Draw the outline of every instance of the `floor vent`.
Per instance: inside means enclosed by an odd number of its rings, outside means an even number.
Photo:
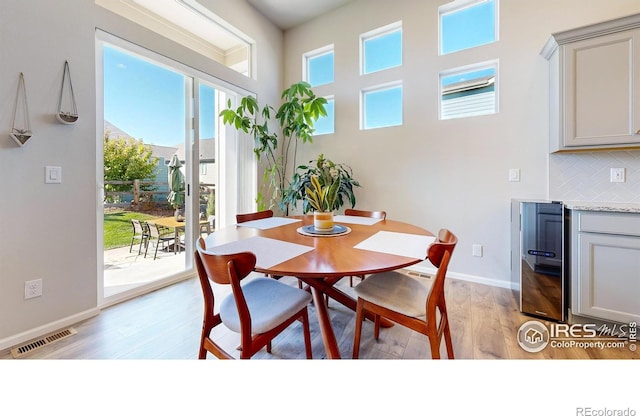
[[[408,275],[420,278],[430,279],[434,276],[427,274],[423,273],[414,271],[408,271],[407,273]]]
[[[43,347],[49,345],[58,341],[66,338],[77,333],[76,329],[70,328],[45,336],[22,346],[11,349],[11,353],[14,358],[19,358],[25,356],[25,355]]]

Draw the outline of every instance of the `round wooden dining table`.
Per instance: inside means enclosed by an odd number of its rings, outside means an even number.
[[[234,243],[238,251],[253,251],[249,249],[242,250],[242,240],[251,241],[254,236],[307,247],[307,251],[274,265],[260,265],[260,254],[256,252],[257,260],[255,271],[275,276],[289,276],[296,277],[307,285],[306,289],[311,291],[327,356],[327,358],[341,358],[323,294],[355,311],[357,300],[334,286],[344,276],[364,275],[399,269],[421,262],[426,258],[427,243],[421,255],[406,256],[359,248],[359,244],[381,232],[387,232],[402,236],[404,234],[433,237],[432,233],[420,227],[406,223],[387,219],[371,224],[366,224],[336,221],[336,223],[348,228],[348,232],[341,235],[331,236],[322,235],[316,236],[305,235],[299,232],[301,228],[313,224],[313,215],[282,217],[291,222],[265,229],[252,227],[251,224],[233,225],[216,230],[205,239],[207,250]]]

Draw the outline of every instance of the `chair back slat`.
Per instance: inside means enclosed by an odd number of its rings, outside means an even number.
[[[457,243],[457,237],[450,231],[446,229],[441,229],[438,234],[437,239],[432,243],[428,249],[427,254],[428,258],[432,264],[436,267],[440,267],[445,252],[448,251],[451,253],[455,247]]]
[[[239,280],[241,280],[254,270],[256,261],[255,253],[247,252],[243,252],[225,255],[218,255],[207,252],[204,246],[204,240],[200,236],[197,246],[197,251],[202,262],[203,269],[211,280],[218,284],[230,284],[229,273],[229,268],[233,267]]]
[[[372,218],[379,219],[386,219],[386,212],[384,211],[370,211],[350,209],[345,209],[345,215],[352,216],[356,216]]]
[[[241,223],[254,220],[269,218],[274,216],[274,212],[271,210],[263,210],[265,211],[252,212],[254,213],[238,214],[236,216],[236,222]]]

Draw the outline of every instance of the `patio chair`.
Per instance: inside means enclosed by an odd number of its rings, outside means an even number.
[[[287,285],[269,278],[258,277],[243,281],[255,268],[256,256],[251,252],[217,255],[206,251],[204,240],[201,236],[198,240],[194,258],[204,298],[204,314],[198,359],[206,359],[208,352],[221,359],[229,359],[234,358],[211,338],[211,330],[221,323],[233,332],[239,333],[241,337],[240,359],[250,358],[266,346],[267,352],[271,353],[271,341],[297,320],[301,321],[306,355],[308,359],[312,358],[308,311],[307,307],[311,300],[311,295],[305,291]],[[219,285],[231,285],[231,292],[221,302],[218,314],[215,310],[215,299],[211,281]]]
[[[359,358],[359,351],[362,325],[366,311],[374,315],[374,336],[377,341],[379,336],[380,318],[384,317],[398,324],[427,336],[430,344],[431,355],[432,359],[440,359],[440,344],[444,337],[448,359],[453,359],[454,355],[447,312],[444,287],[447,270],[450,259],[458,240],[456,236],[447,229],[441,229],[436,240],[427,249],[427,258],[437,269],[435,276],[430,280],[415,278],[400,272],[395,271],[372,274],[354,288],[358,297],[356,311],[356,326],[354,332],[353,359]]]
[[[154,260],[157,258],[158,248],[161,244],[163,247],[163,249],[168,248],[171,244],[175,244],[175,233],[168,228],[159,226],[157,224],[150,222],[147,223],[149,230],[149,241],[151,241],[155,244]],[[145,253],[144,257],[146,258],[149,244],[147,242],[147,248],[145,249]],[[177,251],[174,251],[174,254],[177,254]]]
[[[139,250],[138,254],[141,254],[141,250],[144,243],[146,250],[147,246],[149,237],[148,228],[145,222],[135,219],[131,219],[131,223],[133,228],[133,233],[130,246],[130,253],[132,252],[132,248],[135,241],[139,239]]]

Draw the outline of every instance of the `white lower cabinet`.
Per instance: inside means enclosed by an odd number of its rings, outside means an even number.
[[[572,244],[571,269],[571,308],[573,314],[583,316],[624,323],[640,320],[640,214],[578,211],[573,211],[571,219]]]

